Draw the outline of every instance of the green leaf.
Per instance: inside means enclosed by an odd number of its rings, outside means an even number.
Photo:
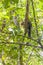
[[[43,0],[38,0],[42,2],[43,2]]]

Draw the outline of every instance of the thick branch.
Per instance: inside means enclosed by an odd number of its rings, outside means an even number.
[[[33,0],[31,0],[32,4],[33,12],[35,24],[36,28],[36,32],[39,39],[38,29],[36,19],[35,12]],[[43,46],[38,38],[39,42],[38,40],[39,46],[40,44],[42,48]]]

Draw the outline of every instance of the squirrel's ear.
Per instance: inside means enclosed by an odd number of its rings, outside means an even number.
[[[21,25],[24,25],[24,22],[22,22]]]

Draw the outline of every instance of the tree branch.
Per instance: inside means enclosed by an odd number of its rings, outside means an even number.
[[[0,44],[15,44],[22,45],[26,46],[24,45],[29,46],[36,48],[40,48],[43,49],[43,47],[34,45],[30,43],[23,43],[15,42],[17,43],[13,42],[7,42],[3,41],[5,42],[0,42]]]

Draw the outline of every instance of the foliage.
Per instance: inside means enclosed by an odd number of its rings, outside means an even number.
[[[27,34],[25,37],[23,36],[24,32],[24,30],[22,26],[21,27],[21,22],[24,21],[25,17],[25,10],[26,12],[25,8],[26,4],[26,0],[1,0],[0,3],[0,63],[2,63],[4,65],[19,65],[20,61],[19,63],[20,59],[20,55],[22,58],[22,62],[23,60],[24,65],[26,64],[31,65],[43,65],[43,54],[42,56],[43,52],[43,49],[41,48],[33,47],[35,46],[39,46],[40,47],[38,43],[36,42],[38,41],[33,41],[39,39],[38,38],[38,36],[36,34],[36,28],[34,20],[33,11],[32,6],[32,2],[30,1],[29,13],[29,17],[32,23],[32,36],[33,40],[32,39],[28,39],[28,38]],[[43,43],[43,2],[42,4],[43,0],[34,0],[34,6],[35,10],[36,22],[38,27],[37,30],[38,28],[38,33],[41,40],[42,45]],[[32,44],[32,46],[26,45],[25,43],[27,42]],[[17,18],[15,22],[14,16],[15,17]],[[20,43],[22,47],[21,49],[20,47]],[[21,51],[21,55],[20,53]]]

